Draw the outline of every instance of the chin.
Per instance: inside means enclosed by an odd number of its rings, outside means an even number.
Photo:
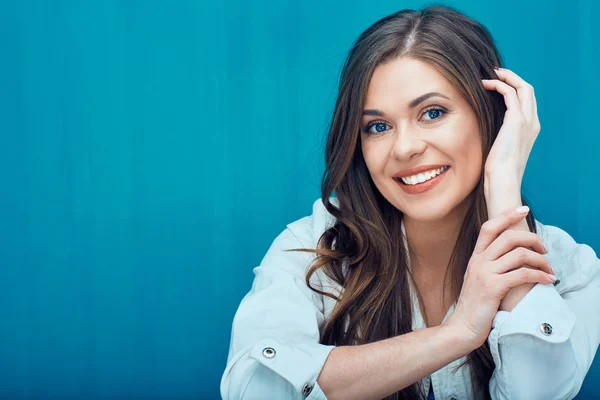
[[[404,213],[405,218],[409,218],[415,221],[427,223],[440,221],[447,217],[450,212],[444,209],[436,210],[429,210],[415,211],[411,210]]]
[[[425,202],[413,201],[406,201],[406,199],[402,199],[402,205],[396,198],[384,196],[385,197],[394,200],[389,202],[396,208],[403,213],[404,216],[415,221],[424,222],[434,222],[443,220],[457,208],[458,203],[455,203],[454,199],[448,198],[445,199],[440,196],[430,199]]]

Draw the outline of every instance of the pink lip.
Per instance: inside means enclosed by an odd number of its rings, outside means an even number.
[[[443,178],[450,168],[448,168],[443,172],[439,175],[425,182],[419,184],[413,185],[407,185],[395,179],[396,183],[407,193],[413,195],[423,193],[430,190],[436,186]]]

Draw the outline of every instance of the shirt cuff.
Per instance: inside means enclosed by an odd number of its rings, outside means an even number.
[[[301,396],[302,399],[313,400],[326,400],[326,398],[316,381],[329,354],[336,346],[313,343],[296,343],[285,341],[281,339],[271,339],[267,338],[259,341],[252,349],[250,353],[251,357],[257,360],[262,364],[276,373],[290,383]]]
[[[306,400],[327,400],[326,396],[316,381],[315,380],[313,388]]]
[[[509,343],[513,340],[517,341],[523,337],[519,335],[530,335],[547,342],[557,343],[565,342],[569,338],[576,319],[574,314],[552,284],[537,283],[510,312],[506,311],[498,311],[492,323],[492,329],[488,338],[491,353],[498,369],[502,366],[499,351],[499,344]]]

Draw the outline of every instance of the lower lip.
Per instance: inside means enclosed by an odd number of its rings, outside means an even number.
[[[394,179],[394,180],[406,193],[411,194],[418,194],[423,193],[430,190],[436,186],[443,178],[450,168],[448,168],[439,175],[425,182],[414,185],[407,185]]]

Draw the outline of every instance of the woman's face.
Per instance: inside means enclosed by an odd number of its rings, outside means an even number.
[[[481,138],[475,113],[457,89],[439,72],[429,64],[412,58],[402,57],[378,66],[375,70],[369,85],[361,125],[361,144],[365,161],[375,185],[384,197],[407,217],[415,220],[432,222],[440,220],[454,210],[458,210],[478,183],[482,168]],[[447,170],[431,181],[415,185],[407,185],[394,179],[397,174],[406,178],[406,170],[423,166],[450,166]],[[430,178],[433,174],[425,174],[420,177],[416,174],[418,179]],[[431,93],[438,93],[425,98],[421,97]],[[418,180],[410,179],[411,184]],[[416,176],[409,172],[408,176]]]

